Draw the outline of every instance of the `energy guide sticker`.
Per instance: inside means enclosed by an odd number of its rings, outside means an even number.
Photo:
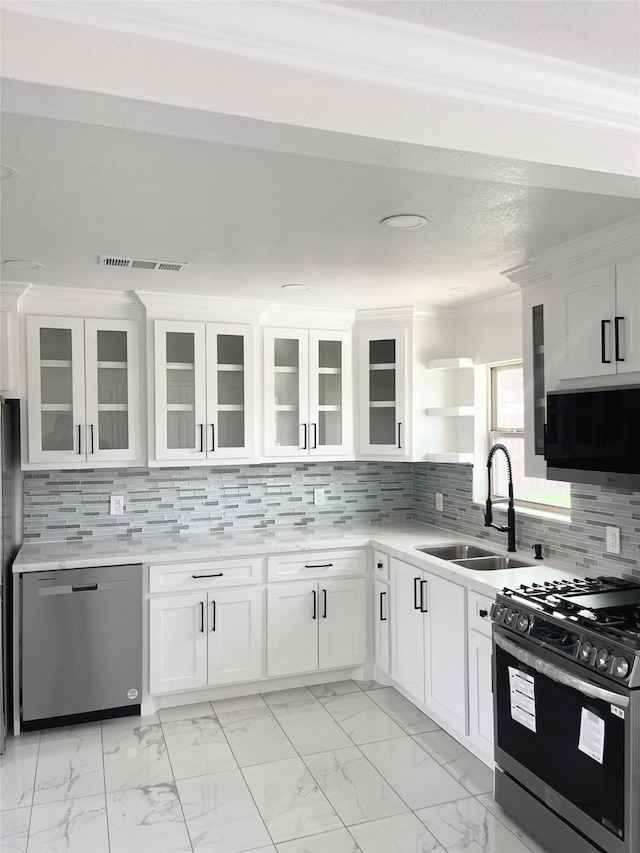
[[[581,722],[578,749],[594,760],[601,764],[603,763],[604,744],[605,734],[605,721],[597,715],[589,711],[585,708],[582,708],[581,715]]]
[[[534,677],[512,667],[508,667],[509,677],[511,715],[512,719],[532,731],[536,732],[535,687]]]

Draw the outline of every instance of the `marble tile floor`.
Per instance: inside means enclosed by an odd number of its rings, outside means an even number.
[[[331,853],[545,853],[518,828],[493,800],[491,771],[392,688],[369,682],[346,681],[165,709],[149,718],[129,718],[32,733],[10,741],[0,761],[0,850],[4,853],[102,853]]]

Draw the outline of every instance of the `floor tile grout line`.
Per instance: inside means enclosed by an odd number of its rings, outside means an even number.
[[[482,794],[474,795],[474,797],[485,809],[489,813],[505,827],[514,837],[518,838],[527,849],[535,853],[535,851],[524,840],[519,838],[508,825],[503,821],[499,815],[494,812],[480,801],[479,797],[484,796],[492,792],[487,792]],[[540,845],[537,846],[541,849],[545,849]]]
[[[107,797],[106,769],[104,757],[104,747],[103,728],[101,724],[100,729],[100,740],[103,777],[104,791],[105,815],[108,848],[111,852],[111,843],[109,823],[109,815]]]

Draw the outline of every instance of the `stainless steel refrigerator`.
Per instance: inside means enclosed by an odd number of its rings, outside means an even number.
[[[11,613],[11,566],[22,539],[22,476],[19,463],[19,410],[17,401],[7,401],[0,396],[0,500],[2,506],[0,540],[0,656],[1,666],[0,689],[0,753],[4,752],[7,727],[10,722],[11,694],[12,624]]]

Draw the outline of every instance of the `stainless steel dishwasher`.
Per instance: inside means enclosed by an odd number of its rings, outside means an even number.
[[[142,675],[142,575],[141,564],[27,573],[22,579],[21,681],[22,721],[25,729],[70,722],[139,713]]]

